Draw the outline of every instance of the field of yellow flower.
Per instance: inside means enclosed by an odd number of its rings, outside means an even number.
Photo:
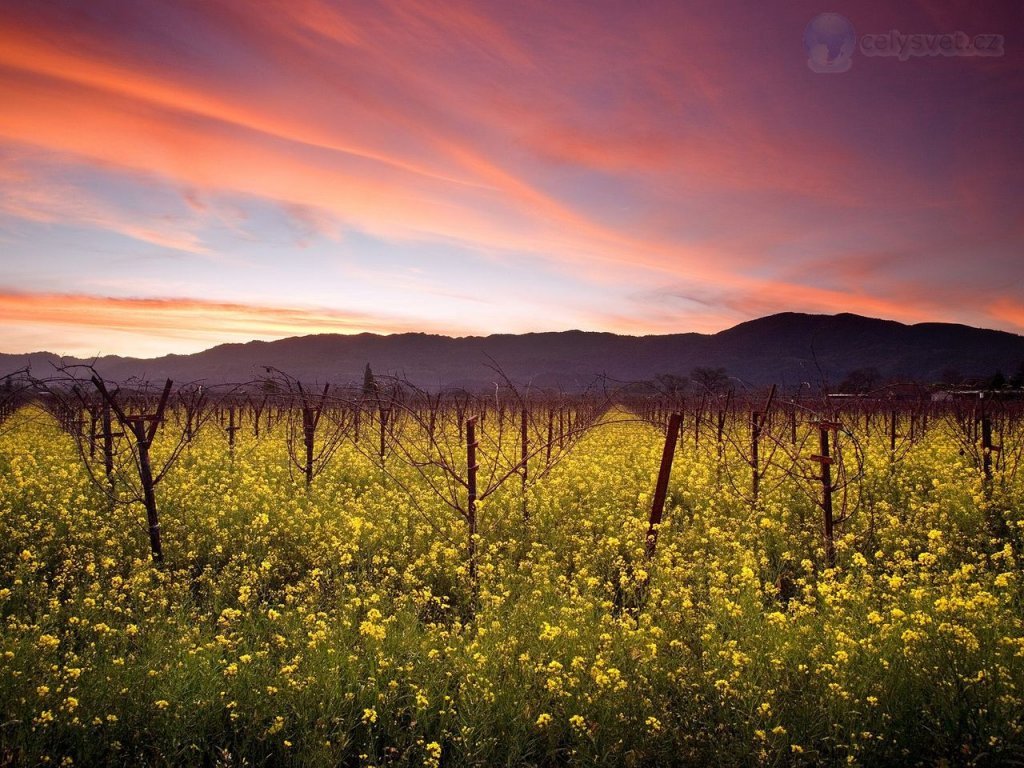
[[[86,473],[72,440],[43,412],[26,407],[5,424],[0,445],[0,765],[309,765],[1003,765],[1024,763],[1024,600],[1021,560],[1024,482],[999,472],[988,487],[945,423],[937,421],[894,462],[884,438],[860,440],[862,477],[836,501],[852,514],[836,531],[836,567],[828,568],[814,482],[768,466],[757,501],[751,499],[742,456],[684,436],[677,453],[654,557],[645,553],[648,514],[665,435],[649,424],[612,418],[594,428],[541,480],[527,487],[525,519],[521,485],[509,483],[479,506],[477,582],[468,575],[465,522],[407,465],[385,472],[353,445],[344,443],[309,488],[290,466],[283,435],[240,433],[231,456],[223,430],[203,429],[158,486],[165,563],[151,563],[142,506],[112,503]]]

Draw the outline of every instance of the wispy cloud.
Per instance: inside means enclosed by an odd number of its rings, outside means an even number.
[[[33,222],[51,223],[99,229],[163,248],[200,255],[210,255],[210,251],[195,232],[190,231],[193,225],[182,219],[172,220],[140,217],[138,213],[125,210],[104,200],[93,191],[47,177],[41,174],[17,169],[10,161],[6,167],[0,167],[0,215]]]

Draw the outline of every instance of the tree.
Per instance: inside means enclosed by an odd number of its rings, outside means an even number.
[[[691,372],[690,377],[694,382],[708,393],[717,395],[723,394],[730,389],[730,384],[729,377],[725,368],[721,367],[714,368],[708,367],[696,367]]]
[[[688,377],[668,373],[655,375],[654,382],[660,394],[672,397],[679,397],[685,394],[689,387],[690,381]]]
[[[855,394],[865,394],[876,390],[882,382],[882,375],[877,367],[864,367],[849,371],[844,379],[839,385],[838,389],[840,393]]]
[[[964,376],[959,369],[952,367],[948,367],[943,370],[941,376],[941,382],[945,385],[953,387],[958,386],[962,386],[964,382]]]
[[[1024,361],[1022,361],[1020,365],[1009,381],[1009,386],[1016,389],[1024,388]]]
[[[377,396],[378,390],[373,372],[369,363],[365,365],[363,385],[362,388],[362,394],[364,398],[374,398]]]

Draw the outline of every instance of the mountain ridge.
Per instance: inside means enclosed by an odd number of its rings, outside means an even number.
[[[648,380],[660,374],[687,375],[695,368],[724,368],[729,375],[752,385],[774,383],[793,386],[805,381],[833,385],[852,372],[872,369],[880,378],[932,382],[949,377],[953,368],[965,376],[989,376],[998,371],[1011,374],[1024,364],[1024,335],[957,324],[929,322],[912,324],[845,313],[830,315],[785,312],[747,321],[713,334],[696,333],[630,335],[578,330],[454,337],[416,332],[396,334],[315,334],[274,340],[224,343],[193,354],[171,354],[149,359],[107,355],[94,360],[59,356],[48,352],[0,355],[0,375],[31,365],[36,375],[44,375],[51,365],[92,363],[102,375],[113,380],[171,378],[177,381],[240,382],[262,375],[269,366],[301,379],[342,383],[360,382],[367,362],[378,375],[399,375],[425,388],[492,386],[496,366],[514,382],[571,390],[583,388],[598,375],[621,381]]]

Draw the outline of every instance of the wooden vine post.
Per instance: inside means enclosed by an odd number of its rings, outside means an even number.
[[[697,409],[694,414],[694,449],[698,448],[700,444],[700,428],[705,404],[706,392],[702,397]]]
[[[986,498],[991,500],[993,475],[992,458],[993,453],[998,453],[1002,450],[1002,446],[993,444],[992,424],[991,419],[988,415],[983,413],[981,421],[982,460],[984,480],[984,489]]]
[[[897,424],[898,414],[896,409],[892,409],[890,415],[890,427],[889,431],[890,453],[891,460],[895,459],[897,435]]]
[[[728,414],[730,410],[733,394],[731,389],[727,394],[724,406],[719,408],[717,412],[716,433],[717,456],[719,465],[715,471],[721,471],[721,465],[725,457],[725,430]]]
[[[229,406],[229,420],[226,429],[228,435],[229,453],[233,461],[236,439],[236,433],[240,426],[236,424],[235,416],[236,412],[235,406]]]
[[[662,521],[673,460],[681,422],[681,413],[675,411],[670,417],[661,461],[649,518],[649,525],[646,537],[646,554],[648,559],[652,558],[656,548],[658,529]]]
[[[761,473],[759,448],[761,436],[773,402],[777,386],[773,384],[769,393],[763,412],[755,411],[751,413],[751,429],[750,464],[752,472],[752,498],[755,504],[759,498]]]
[[[467,419],[465,423],[466,434],[467,468],[467,505],[466,514],[468,529],[468,564],[470,580],[475,584],[477,576],[477,558],[476,545],[477,523],[476,507],[478,490],[477,485],[477,472],[479,468],[476,452],[479,445],[476,435],[477,416],[473,416]]]
[[[302,468],[304,472],[306,485],[311,487],[314,474],[314,455],[315,435],[325,404],[330,385],[326,383],[316,407],[310,403],[300,382],[298,387],[301,398],[303,431],[305,454],[305,462]]]
[[[267,398],[265,395],[259,404],[253,404],[253,430],[255,439],[259,439],[260,435],[260,423],[262,415],[267,403]]]
[[[146,510],[152,558],[156,563],[162,563],[163,557],[159,521],[155,496],[155,484],[150,456],[150,449],[157,430],[163,419],[166,406],[172,388],[172,380],[167,380],[156,409],[152,414],[129,415],[124,412],[113,395],[107,390],[102,380],[95,376],[91,379],[104,401],[115,414],[122,427],[129,431],[135,443],[139,477],[143,492],[143,501]],[[109,430],[105,425],[105,432],[109,434]]]
[[[546,463],[550,465],[554,434],[554,412],[553,408],[549,408],[548,413],[547,441],[546,446]]]
[[[752,474],[752,499],[756,505],[760,489],[760,467],[759,446],[760,438],[763,422],[762,414],[754,410],[750,416],[751,428],[750,463]]]
[[[811,456],[811,460],[820,463],[820,480],[822,491],[822,502],[824,535],[827,567],[831,568],[835,566],[834,522],[832,498],[833,489],[831,466],[836,460],[831,456],[829,436],[830,432],[838,434],[841,425],[835,422],[821,421],[816,424],[819,431],[819,453]]]
[[[529,522],[529,513],[527,497],[528,473],[529,447],[528,422],[528,412],[525,407],[521,410],[520,417],[521,477],[522,511],[524,522]]]
[[[95,457],[99,434],[99,415],[98,410],[94,407],[89,407],[90,420],[89,443],[89,455],[90,459]]]
[[[114,433],[113,428],[112,412],[110,405],[106,398],[104,398],[101,410],[102,431],[101,435],[103,439],[103,454],[105,475],[110,486],[113,490],[114,482],[113,445],[113,438],[123,436],[123,432]]]

